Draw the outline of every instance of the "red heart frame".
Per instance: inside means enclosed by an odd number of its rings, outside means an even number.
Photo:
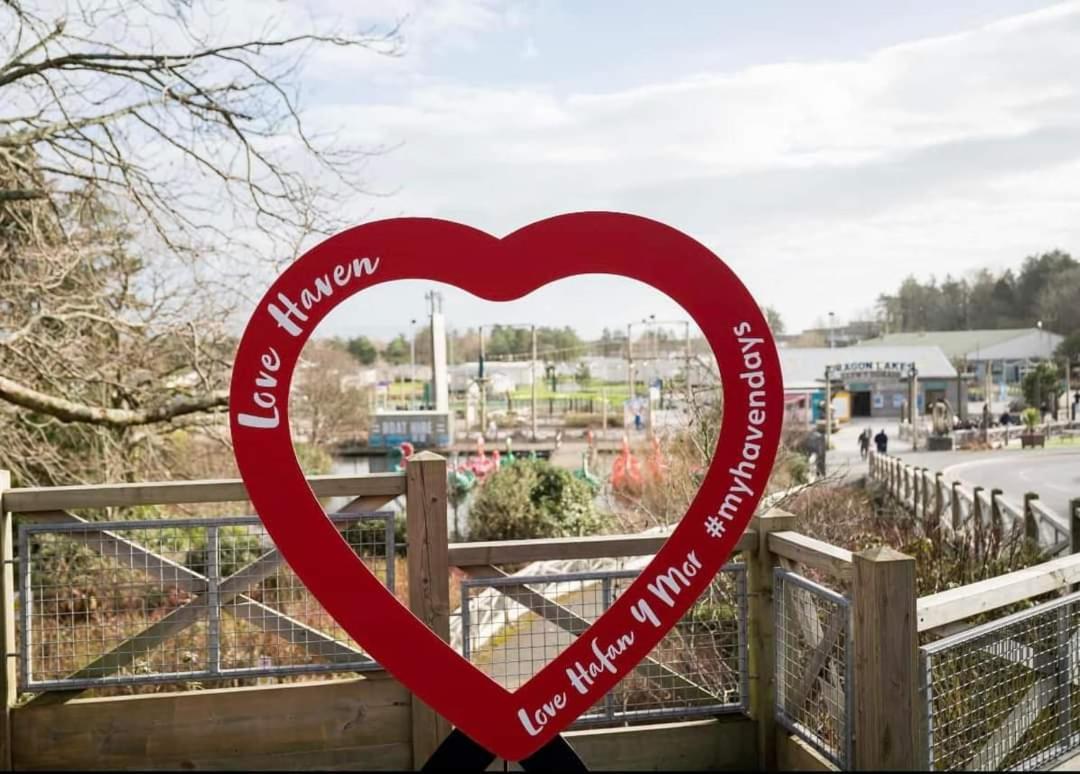
[[[527,758],[582,714],[640,662],[695,601],[727,559],[752,516],[770,474],[782,425],[781,371],[773,339],[757,303],[730,269],[703,245],[662,223],[622,213],[591,212],[562,215],[534,223],[500,239],[465,225],[433,219],[403,218],[368,223],[334,235],[301,257],[275,280],[254,311],[238,347],[231,386],[230,417],[236,459],[254,507],[291,568],[338,623],[373,657],[421,699],[485,748],[509,761]],[[295,364],[310,333],[327,313],[352,294],[385,281],[420,279],[449,283],[490,301],[510,301],[556,280],[580,274],[617,274],[647,283],[680,303],[702,329],[717,358],[723,379],[724,416],[714,460],[688,512],[649,565],[598,621],[513,694],[468,662],[405,608],[363,564],[326,516],[296,460],[289,429],[287,398]],[[667,573],[685,588],[668,606],[647,588]],[[579,663],[601,669],[584,693],[570,682],[568,671]],[[540,710],[545,703],[555,711],[554,718]]]

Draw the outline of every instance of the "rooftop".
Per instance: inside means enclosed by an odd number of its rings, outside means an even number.
[[[915,363],[920,379],[933,379],[956,378],[958,373],[939,346],[868,346],[861,344],[842,348],[783,348],[779,350],[785,389],[806,389],[823,386],[825,366],[842,366],[847,363],[859,362],[880,363]]]
[[[980,359],[980,352],[997,348],[1001,345],[1019,339],[1030,338],[1029,346],[1022,347],[1015,353],[991,355],[995,357],[1046,357],[1050,353],[1042,354],[1047,349],[1051,352],[1062,337],[1039,328],[1030,328],[908,332],[887,334],[860,342],[860,346],[907,346],[926,345],[939,347],[949,359]],[[1021,354],[1029,349],[1031,354]]]

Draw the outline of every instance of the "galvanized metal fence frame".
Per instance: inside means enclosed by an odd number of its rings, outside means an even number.
[[[18,626],[19,690],[27,692],[86,689],[112,686],[268,677],[326,672],[361,672],[381,669],[380,665],[357,649],[343,644],[344,653],[327,662],[303,664],[264,664],[249,668],[221,668],[220,663],[221,582],[219,533],[221,529],[231,527],[260,527],[261,522],[257,515],[195,518],[65,523],[22,523],[18,525],[18,559],[21,601]],[[37,680],[33,676],[33,562],[29,560],[33,536],[44,534],[69,534],[97,533],[113,542],[128,544],[143,556],[149,556],[165,565],[171,565],[186,578],[205,584],[207,635],[207,668],[201,670]],[[188,528],[206,529],[207,535],[207,574],[178,565],[173,561],[115,533]],[[358,512],[329,513],[327,517],[336,524],[385,521],[386,586],[393,592],[395,581],[395,513],[388,511]],[[263,555],[230,577],[240,580],[244,570],[258,562],[268,561],[277,551],[267,535],[268,548]],[[250,586],[260,583],[261,576],[248,580]],[[353,661],[347,657],[352,651],[357,655]],[[285,566],[284,560],[278,557],[277,564]],[[200,619],[195,619],[182,628],[187,628]]]
[[[801,739],[842,770],[852,769],[854,765],[854,648],[850,600],[843,595],[782,567],[775,567],[774,572],[774,584],[776,691],[775,719],[778,724]],[[840,733],[841,743],[835,745],[815,733],[798,717],[800,708],[789,706],[784,683],[785,665],[799,663],[788,650],[788,618],[786,609],[789,584],[834,607],[833,628],[826,628],[819,643],[810,650],[799,676],[799,684],[806,687],[803,692],[809,695],[830,658],[834,645],[842,643],[843,679],[843,718],[830,717]],[[831,715],[828,705],[816,708]]]
[[[1080,749],[1080,732],[1073,730],[1080,718],[1080,709],[1073,694],[1080,681],[1080,591],[937,640],[919,648],[920,688],[925,705],[923,719],[926,742],[922,764],[926,770],[937,770],[942,758],[955,764],[944,770],[999,770],[1024,741],[1031,730],[1048,709],[1055,739],[1051,745],[1008,763],[1009,770],[1044,770]],[[936,663],[954,652],[973,655],[1033,673],[1034,681],[1027,688],[999,668],[981,679],[980,688],[954,684],[954,690],[977,690],[985,697],[974,702],[981,710],[992,701],[993,681],[1005,681],[1003,690],[1023,694],[1005,697],[999,724],[991,724],[981,718],[988,727],[969,756],[935,750],[936,722],[942,703],[952,697],[934,691]],[[1015,634],[1036,630],[1031,642],[1017,641]],[[962,729],[952,728],[942,741],[954,741]],[[1052,636],[1041,636],[1040,627],[1045,627]]]
[[[606,694],[604,711],[584,714],[575,721],[574,726],[581,727],[622,722],[671,719],[747,712],[749,707],[748,626],[748,603],[746,565],[739,562],[730,562],[721,569],[717,576],[731,576],[735,586],[737,646],[739,678],[739,702],[689,706],[678,706],[637,710],[616,710],[612,691]],[[641,574],[639,570],[597,570],[544,575],[465,578],[460,581],[461,601],[462,655],[470,660],[471,594],[473,589],[494,589],[513,598],[513,592],[501,591],[507,587],[516,587],[578,582],[600,582],[602,612],[608,609],[614,598],[614,582],[620,580],[633,580]],[[550,622],[575,634],[590,623],[575,616],[573,622],[556,620]],[[648,656],[635,671],[665,669],[664,665]]]

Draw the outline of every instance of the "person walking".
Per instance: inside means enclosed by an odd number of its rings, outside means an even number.
[[[871,439],[871,431],[869,427],[866,427],[860,434],[858,438],[860,453],[861,458],[865,460],[867,458]]]
[[[886,454],[887,452],[888,437],[884,428],[873,438],[878,454]]]

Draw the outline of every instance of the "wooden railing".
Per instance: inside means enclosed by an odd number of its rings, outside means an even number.
[[[5,700],[0,739],[0,767],[74,768],[76,763],[113,768],[236,766],[322,767],[350,761],[361,768],[420,765],[449,730],[441,718],[379,672],[366,672],[355,680],[150,695],[128,698],[80,699],[78,690],[52,691],[22,702],[18,700],[14,537],[15,521],[83,523],[79,510],[247,501],[247,492],[241,480],[145,483],[11,489],[6,473],[0,472],[0,512],[4,517],[0,546],[6,559],[0,581],[5,658],[0,684]],[[308,479],[317,497],[350,497],[343,511],[371,511],[405,495],[409,608],[441,637],[448,638],[450,567],[478,576],[502,572],[498,566],[547,559],[576,559],[651,555],[664,539],[637,535],[456,544],[446,541],[446,461],[434,455],[420,454],[411,458],[405,472],[370,476],[319,476]],[[590,764],[620,767],[667,764],[699,769],[754,766],[752,720],[734,716],[621,729],[594,729],[569,732],[574,745]],[[151,576],[168,561],[132,544],[113,551],[106,531],[90,529],[96,546],[116,561],[130,560]],[[124,751],[106,755],[87,746],[97,734],[110,733],[100,723],[126,728]],[[283,734],[286,715],[272,709],[295,704],[307,714]],[[181,711],[188,722],[164,726],[150,718]],[[277,558],[264,555],[250,577],[260,579]],[[263,732],[235,739],[233,729],[244,723]],[[291,631],[299,622],[278,621],[270,637]],[[751,550],[757,543],[752,532],[739,539],[739,551]],[[126,641],[140,643],[165,630],[153,628]],[[314,631],[305,631],[305,642],[326,645]],[[343,705],[343,689],[350,685],[354,699]],[[172,572],[180,585],[188,582],[188,573]],[[193,578],[190,591],[199,599],[198,578]],[[799,761],[814,760],[813,753],[803,750]],[[340,718],[341,711],[355,713],[355,718]]]
[[[112,727],[126,728],[125,752],[101,756],[96,765],[118,767],[180,766],[184,763],[298,767],[337,764],[417,766],[448,731],[444,721],[379,672],[346,682],[222,690],[116,699],[73,700],[72,694],[26,705],[17,704],[13,529],[15,519],[82,521],[74,511],[87,508],[245,501],[248,496],[241,481],[168,482],[11,490],[5,473],[0,472],[1,551],[5,560],[0,578],[5,664],[0,676],[5,708],[0,737],[0,764],[64,768],[82,756],[95,764],[88,740]],[[918,636],[958,630],[969,619],[1080,582],[1080,554],[917,600],[914,559],[885,548],[854,553],[798,533],[795,516],[773,509],[756,517],[735,549],[747,567],[750,716],[571,734],[575,745],[597,764],[680,763],[691,766],[826,770],[831,767],[809,747],[777,726],[774,712],[777,693],[774,568],[781,567],[830,584],[850,598],[853,659],[855,767],[915,769],[924,744],[916,663]],[[414,455],[403,474],[314,477],[309,481],[318,497],[351,497],[347,510],[373,510],[405,495],[410,609],[442,637],[449,634],[451,567],[478,578],[506,574],[502,567],[536,561],[649,556],[663,544],[663,535],[625,535],[466,543],[446,541],[446,461],[433,455]],[[874,462],[887,486],[926,513],[952,523],[1009,507],[997,493],[936,484],[933,478],[879,459]],[[220,740],[206,718],[216,718],[221,729],[261,728],[251,740]],[[269,706],[269,691],[274,707],[303,706],[310,715],[286,733],[282,724],[298,723]],[[1035,499],[1022,509],[1037,519],[1050,519]],[[525,599],[512,584],[505,587],[543,614],[547,601]],[[154,718],[177,716],[182,705],[186,724],[161,723]],[[359,720],[341,719],[340,712],[353,712]],[[172,751],[154,758],[151,749]],[[1071,519],[1080,519],[1080,500]],[[645,670],[662,668],[645,661]]]
[[[956,481],[946,481],[942,473],[911,465],[898,458],[871,452],[869,459],[869,479],[878,483],[892,497],[908,509],[930,529],[941,528],[950,531],[991,529],[1000,539],[1006,532],[1005,516],[1009,517],[1009,524],[1022,523],[1025,537],[1055,555],[1069,548],[1072,531],[1068,517],[1057,513],[1043,504],[1035,492],[1024,493],[1022,505],[1007,499],[1001,489],[992,489],[989,493],[981,486],[969,488]],[[1050,532],[1049,539],[1042,539],[1044,525]]]

